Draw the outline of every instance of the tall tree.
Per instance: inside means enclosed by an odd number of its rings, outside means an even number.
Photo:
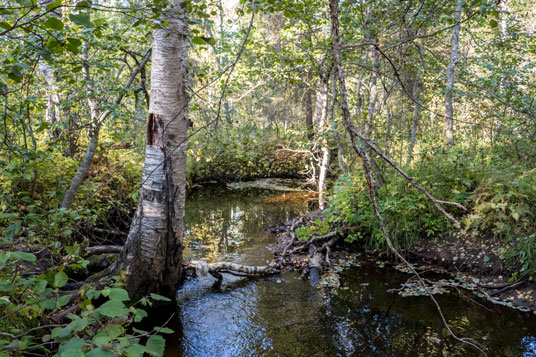
[[[459,59],[458,54],[459,45],[460,25],[463,4],[463,0],[457,0],[455,15],[455,24],[453,28],[450,61],[447,70],[447,85],[445,99],[446,125],[445,128],[445,137],[447,146],[452,146],[454,143],[454,124],[453,101],[453,95],[455,80],[455,68]]]
[[[185,23],[185,12],[181,6],[184,0],[174,0],[171,8],[164,10],[161,16],[161,23],[168,22],[167,26],[156,29],[153,35],[150,106],[147,122],[145,162],[142,177],[142,185],[137,209],[125,245],[115,268],[125,271],[127,289],[131,296],[138,296],[153,292],[174,298],[180,281],[182,270],[181,262],[184,227],[184,211],[186,191],[186,161],[189,96],[187,92],[188,72],[188,46],[187,27]]]
[[[47,106],[45,114],[45,119],[49,127],[48,133],[50,137],[57,137],[60,131],[56,127],[61,121],[61,117],[60,96],[58,92],[55,74],[54,73],[54,66],[47,63],[47,61],[42,57],[39,62],[39,72],[45,84],[45,88],[47,99]],[[50,11],[51,20],[61,23],[61,7],[56,7]],[[46,0],[40,5],[44,12],[48,12],[47,7],[53,3],[53,0]]]

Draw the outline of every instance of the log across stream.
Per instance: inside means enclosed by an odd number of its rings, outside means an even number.
[[[433,304],[427,297],[403,297],[387,290],[399,288],[409,276],[366,256],[359,256],[356,265],[341,272],[340,287],[327,294],[325,290],[314,288],[296,273],[290,272],[258,279],[250,279],[224,274],[221,290],[212,290],[215,279],[211,274],[188,280],[178,292],[180,309],[170,324],[176,333],[167,337],[166,356],[239,356],[262,355],[274,356],[397,355],[477,355],[475,351],[457,343],[447,335]],[[266,265],[274,257],[268,248],[276,243],[277,238],[265,229],[279,222],[287,221],[307,211],[307,201],[298,199],[294,193],[287,200],[281,192],[255,189],[233,190],[215,186],[198,188],[189,194],[186,213],[188,237],[186,243],[185,258],[209,263],[222,262],[249,265]],[[437,296],[447,319],[456,332],[479,341],[491,356],[534,356],[536,352],[536,319],[534,315],[519,312],[478,299],[466,290]]]

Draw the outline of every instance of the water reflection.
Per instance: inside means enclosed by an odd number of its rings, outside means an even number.
[[[433,304],[427,297],[403,298],[385,291],[399,286],[409,277],[388,267],[381,269],[373,262],[363,258],[362,266],[347,271],[342,278],[342,288],[330,300],[293,273],[255,281],[240,280],[234,277],[224,277],[229,289],[224,293],[213,293],[210,288],[213,281],[211,277],[187,281],[179,292],[182,331],[169,346],[166,355],[171,356],[444,356],[464,356],[479,355],[475,351],[454,341],[445,329]],[[281,204],[277,194],[266,191],[231,191],[213,188],[199,191],[189,196],[186,219],[189,233],[185,255],[212,261],[230,261],[249,264],[262,264],[272,256],[265,246],[275,243],[275,237],[263,230],[272,224],[290,219],[306,210],[306,202],[294,201],[290,204]],[[478,300],[479,305],[457,294],[438,296],[445,316],[456,333],[465,337],[472,337],[484,346],[490,356],[536,356],[536,320],[533,315],[517,312]]]

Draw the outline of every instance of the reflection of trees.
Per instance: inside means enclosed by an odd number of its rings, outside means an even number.
[[[192,345],[201,346],[203,351],[213,351],[224,346],[239,355],[279,354],[284,355],[390,355],[429,356],[444,355],[469,356],[478,355],[475,350],[454,341],[445,330],[434,306],[428,297],[403,298],[385,291],[390,288],[397,288],[409,277],[390,268],[382,269],[363,261],[363,267],[350,270],[342,279],[343,286],[350,288],[324,303],[317,292],[304,281],[298,280],[291,274],[282,277],[283,283],[279,284],[272,280],[248,283],[234,288],[227,294],[206,295],[201,299],[192,298],[183,306],[185,329],[194,333],[186,338]],[[186,241],[191,251],[208,260],[234,259],[239,253],[243,256],[254,253],[267,237],[264,230],[267,226],[288,220],[305,210],[305,206],[263,202],[268,193],[264,191],[228,191],[215,189],[201,191],[191,196],[187,204],[186,220],[190,235]],[[529,315],[486,304],[490,311],[452,294],[437,296],[446,317],[456,334],[473,338],[483,345],[490,355],[512,356],[533,353],[536,346],[536,321]],[[190,350],[193,355],[203,353]],[[194,332],[196,326],[203,328]]]
[[[265,233],[264,229],[279,222],[288,220],[306,211],[305,203],[284,204],[265,203],[263,199],[272,194],[267,190],[249,190],[231,191],[220,188],[207,188],[193,193],[188,199],[186,210],[186,223],[189,236],[185,241],[186,245],[189,250],[185,255],[192,254],[210,261],[233,259],[238,255],[238,251],[255,242],[266,240],[269,235]]]

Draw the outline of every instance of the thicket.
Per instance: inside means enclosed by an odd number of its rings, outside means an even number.
[[[464,232],[477,241],[493,241],[499,243],[499,255],[508,267],[522,273],[536,274],[536,176],[535,147],[533,142],[524,141],[492,147],[485,145],[470,148],[459,145],[449,150],[438,148],[421,152],[419,160],[405,170],[439,200],[457,202],[466,207],[468,211],[452,206],[446,206],[447,210],[463,223]],[[386,185],[378,189],[379,207],[393,242],[399,247],[406,248],[421,240],[433,240],[447,238],[455,233],[451,225],[423,195],[392,169],[386,169],[385,174]],[[327,215],[328,225],[351,227],[351,231],[345,239],[349,242],[357,242],[371,248],[388,249],[379,228],[370,202],[366,183],[362,172],[357,171],[350,174],[341,175],[334,186]]]

